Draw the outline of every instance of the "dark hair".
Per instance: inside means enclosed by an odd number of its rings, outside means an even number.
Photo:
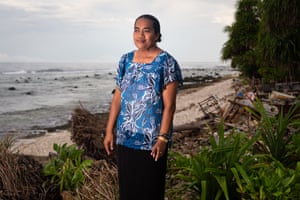
[[[135,21],[136,24],[136,21],[142,18],[144,18],[152,21],[153,22],[153,26],[155,34],[158,34],[159,36],[158,40],[157,41],[157,42],[161,42],[160,24],[158,19],[152,15],[148,14],[146,14],[139,16]]]

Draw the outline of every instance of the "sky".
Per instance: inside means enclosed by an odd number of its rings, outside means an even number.
[[[236,0],[110,0],[0,0],[0,62],[115,62],[125,53],[135,49],[132,34],[135,19],[142,14],[151,14],[157,17],[161,23],[162,42],[157,45],[167,51],[178,60],[184,62],[221,62],[221,48],[228,39],[228,34],[224,32],[224,27],[233,24]]]

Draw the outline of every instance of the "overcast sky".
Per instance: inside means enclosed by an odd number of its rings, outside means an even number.
[[[220,61],[221,50],[224,43],[228,40],[228,36],[224,31],[224,27],[233,23],[236,0],[0,0],[0,62],[20,62],[24,61],[45,62],[113,62],[118,61],[121,55],[135,48],[132,37],[134,19],[140,15],[147,13],[155,15],[161,22],[162,42],[158,45],[169,52],[178,60],[184,62],[189,61],[216,62]]]

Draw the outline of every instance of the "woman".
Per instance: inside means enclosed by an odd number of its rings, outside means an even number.
[[[137,49],[122,56],[119,65],[116,78],[117,85],[112,99],[104,144],[107,154],[110,155],[113,150],[114,134],[113,135],[115,124],[117,125],[116,133],[116,138],[118,157],[118,165],[120,196],[121,200],[164,200],[165,181],[167,157],[167,149],[171,141],[172,122],[176,104],[176,95],[178,86],[182,84],[182,75],[177,61],[168,53],[157,46],[157,42],[161,41],[160,25],[158,20],[152,15],[142,15],[135,20],[133,35],[134,43]]]

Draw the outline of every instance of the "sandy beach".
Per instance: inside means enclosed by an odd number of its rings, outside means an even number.
[[[223,107],[227,101],[226,97],[233,95],[235,91],[232,87],[233,79],[229,77],[229,79],[220,80],[219,82],[212,83],[207,86],[202,86],[199,88],[193,88],[180,91],[177,96],[176,108],[176,112],[174,118],[174,126],[182,125],[193,122],[202,117],[203,117],[203,114],[199,107],[199,103],[209,97],[214,96],[218,101],[221,107]]]
[[[222,108],[226,103],[228,96],[232,96],[235,92],[232,86],[233,78],[228,78],[215,82],[211,83],[206,86],[200,86],[196,88],[192,88],[180,90],[177,96],[177,104],[176,112],[174,118],[174,126],[182,125],[193,122],[202,117],[204,115],[199,108],[199,103],[210,96],[215,96]],[[48,156],[50,152],[54,152],[53,147],[54,143],[58,144],[62,144],[66,143],[69,145],[73,143],[70,138],[71,134],[70,130],[57,130],[57,131],[46,134],[42,136],[26,139],[20,139],[14,144],[13,151],[28,155],[43,156]]]

